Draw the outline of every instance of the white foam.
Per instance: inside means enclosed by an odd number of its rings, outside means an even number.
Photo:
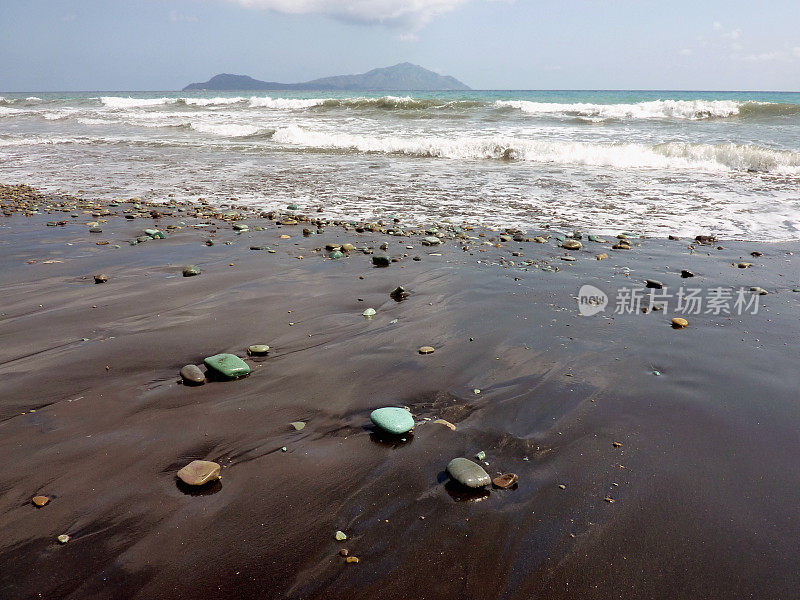
[[[246,101],[246,98],[240,97],[216,97],[214,98],[185,98],[181,99],[186,105],[203,107],[210,106],[225,106],[240,103]]]
[[[730,144],[720,145],[672,143],[653,146],[642,144],[611,144],[530,139],[509,137],[460,137],[454,138],[411,136],[368,136],[311,131],[294,125],[277,129],[272,139],[276,142],[322,149],[337,149],[455,159],[489,159],[514,160],[565,165],[581,165],[619,169],[689,169],[709,171],[732,170],[736,171],[753,169],[761,171],[775,171],[788,174],[800,174],[800,153],[772,150],[755,146]]]
[[[191,122],[191,128],[198,132],[223,137],[247,137],[258,133],[264,129],[258,126],[242,124],[215,124],[199,122]]]
[[[672,119],[697,120],[737,116],[745,103],[725,100],[714,101],[696,100],[689,101],[679,100],[658,100],[654,101],[629,104],[601,104],[579,103],[567,104],[524,101],[496,101],[494,106],[514,108],[526,113],[543,115],[554,114],[595,119]]]
[[[292,110],[305,109],[324,104],[327,99],[314,98],[316,99],[298,99],[272,98],[273,97],[251,97],[249,101],[250,106],[256,108],[263,108],[283,110]]]
[[[115,97],[101,97],[100,100],[103,105],[112,109],[123,110],[133,108],[164,105],[177,103],[177,98],[163,98],[147,99]]]

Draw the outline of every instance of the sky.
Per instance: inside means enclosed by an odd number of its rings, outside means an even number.
[[[800,10],[796,0],[691,0],[243,0],[0,0],[0,91],[95,91],[174,90],[223,72],[249,75],[261,80],[296,82],[332,75],[357,73],[406,61],[458,78],[475,89],[644,89],[667,90],[771,90],[800,91]]]

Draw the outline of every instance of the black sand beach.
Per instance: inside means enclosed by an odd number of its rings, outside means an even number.
[[[800,587],[800,468],[799,338],[800,334],[800,244],[630,238],[631,250],[612,250],[613,235],[571,252],[558,247],[553,231],[525,231],[523,239],[550,234],[548,242],[499,241],[500,231],[440,229],[441,246],[422,246],[423,230],[406,224],[404,236],[328,224],[322,234],[303,218],[295,226],[243,212],[238,220],[203,205],[152,206],[65,200],[64,212],[30,190],[3,187],[0,223],[0,458],[0,588],[5,599],[258,599],[600,599],[795,598]],[[687,329],[671,328],[672,310],[614,314],[614,299],[602,315],[582,317],[576,299],[580,286],[591,284],[613,295],[621,287],[643,289],[647,278],[675,288],[764,288],[757,314],[689,314]],[[448,482],[444,467],[455,457],[473,458],[483,450],[488,474],[517,473],[517,487],[468,493]],[[224,351],[243,357],[253,370],[247,378],[192,387],[180,384],[179,369]],[[368,415],[380,406],[408,406],[417,424],[403,442],[377,436]],[[221,463],[222,481],[193,494],[175,481],[177,470],[195,458]],[[397,261],[381,269],[370,262],[384,241]],[[358,248],[333,261],[324,245],[350,242]],[[130,245],[148,227],[165,232],[167,237]],[[247,347],[259,343],[271,346],[267,357],[247,357]],[[325,214],[305,205],[293,213],[325,220]],[[388,296],[400,284],[410,295],[400,303]],[[200,276],[181,277],[186,265],[198,265]],[[338,553],[343,547],[360,562],[349,565]],[[51,499],[39,509],[30,500],[39,494]],[[107,283],[95,284],[93,275],[107,274]]]

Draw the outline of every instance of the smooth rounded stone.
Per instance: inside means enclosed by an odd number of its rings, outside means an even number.
[[[374,266],[379,267],[388,267],[391,263],[390,257],[383,255],[374,255],[372,258],[372,262]]]
[[[441,240],[437,237],[433,236],[428,236],[422,239],[422,245],[427,246],[433,246],[441,244]]]
[[[695,276],[695,275],[692,271],[683,269],[681,272],[681,277],[684,278],[690,278]]]
[[[671,323],[674,328],[681,329],[687,327],[689,323],[688,322],[687,320],[682,318],[676,317],[671,320]]]
[[[254,245],[249,247],[249,249],[252,251],[261,251],[269,249],[265,246],[261,246]]]
[[[750,292],[751,291],[760,295],[764,295],[768,294],[768,291],[763,288],[756,286],[750,288]]]
[[[95,274],[94,277],[95,284],[99,284],[106,283],[108,280],[108,276],[104,274]]]
[[[630,250],[631,248],[630,244],[619,242],[621,243],[614,244],[611,249],[622,250]]]
[[[362,315],[367,318],[370,318],[375,316],[377,311],[373,308],[367,308],[367,309],[363,311]]]
[[[89,230],[90,233],[102,233],[102,229],[100,227],[94,226],[95,227],[90,227]]]
[[[233,230],[236,231],[245,231],[249,229],[249,225],[242,223],[235,223],[233,226]]]
[[[645,282],[647,288],[660,289],[664,288],[663,287],[663,283],[659,281],[650,279],[647,279]]]
[[[153,239],[149,236],[145,235],[136,238],[137,243],[144,243]]]
[[[578,250],[582,248],[582,244],[578,241],[573,239],[574,240],[565,240],[561,245],[562,248],[570,250]]]
[[[737,267],[741,269],[749,268],[753,264],[746,262],[741,262],[737,264]]]
[[[335,539],[338,541],[343,541],[347,540],[347,535],[343,532],[339,530],[335,532]]]
[[[205,383],[205,375],[201,369],[196,365],[192,364],[187,364],[180,371],[180,375],[184,383],[188,385],[201,385]]]
[[[49,503],[49,497],[41,495],[37,495],[32,498],[32,502],[35,506],[40,507],[42,507]]]
[[[344,252],[351,252],[355,250],[355,246],[350,243],[346,243],[341,246],[341,250]]]
[[[309,228],[304,228],[302,231],[302,233],[304,237],[308,237],[314,234],[314,231]]]
[[[330,252],[335,251],[339,251],[341,250],[341,246],[339,244],[329,243],[325,245],[325,249]]]
[[[66,534],[62,534],[56,537],[59,543],[64,544],[68,543],[70,540],[70,536]]]
[[[542,244],[547,242],[547,238],[541,236],[537,236],[533,238],[534,240],[534,242]]]
[[[418,349],[419,354],[423,354],[424,355],[433,353],[435,350],[435,348],[430,346],[423,346]]]
[[[307,423],[299,421],[295,421],[297,422],[291,422],[290,424],[296,431],[300,431],[304,429]]]
[[[269,345],[261,344],[256,344],[248,347],[248,354],[252,356],[262,356],[267,355],[270,349]]]
[[[152,239],[165,239],[165,234],[159,230],[155,229],[144,229],[144,233]]]
[[[406,433],[412,429],[415,425],[413,417],[409,411],[405,409],[396,407],[385,407],[374,410],[370,415],[370,419],[375,426],[384,431],[394,435],[398,435]]]
[[[609,255],[606,253],[601,253],[596,256],[596,260],[601,261],[609,258]]]
[[[299,208],[298,204],[292,203],[286,206],[288,207],[285,207],[289,210],[298,210]]]
[[[339,259],[343,257],[343,253],[338,250],[329,253],[329,258],[334,259]]]
[[[177,477],[186,484],[192,486],[200,486],[219,479],[221,467],[218,463],[204,460],[194,460],[182,468],[177,473]]]
[[[571,256],[560,256],[559,258],[562,260],[569,262],[574,262],[578,260],[575,257]],[[511,263],[512,265],[513,267],[513,263]]]
[[[204,363],[208,368],[221,375],[227,378],[232,379],[248,375],[250,372],[250,367],[240,358],[232,354],[222,353],[204,359]]]
[[[507,489],[511,487],[516,484],[519,478],[517,474],[511,473],[507,473],[496,477],[492,480],[492,484],[496,487],[502,489]]]
[[[183,277],[190,277],[199,275],[201,273],[199,268],[194,265],[189,265],[182,270]]]
[[[359,563],[359,558],[355,556],[347,556],[345,560],[346,564],[355,564]]]
[[[447,471],[450,477],[465,487],[474,488],[478,488],[483,487],[491,483],[491,479],[487,472],[478,464],[468,459],[459,457],[451,460],[447,467]]]

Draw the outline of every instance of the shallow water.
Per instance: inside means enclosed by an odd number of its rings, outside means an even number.
[[[628,228],[647,233],[714,233],[726,237],[766,240],[800,239],[800,93],[616,92],[471,92],[383,95],[318,92],[234,93],[204,92],[0,94],[0,181],[34,183],[52,190],[83,191],[105,197],[204,198],[221,203],[234,196],[241,203],[275,208],[293,200],[310,207],[323,203],[331,213],[356,218],[374,218],[401,211],[423,221],[447,220],[530,227],[548,224],[610,232]]]

